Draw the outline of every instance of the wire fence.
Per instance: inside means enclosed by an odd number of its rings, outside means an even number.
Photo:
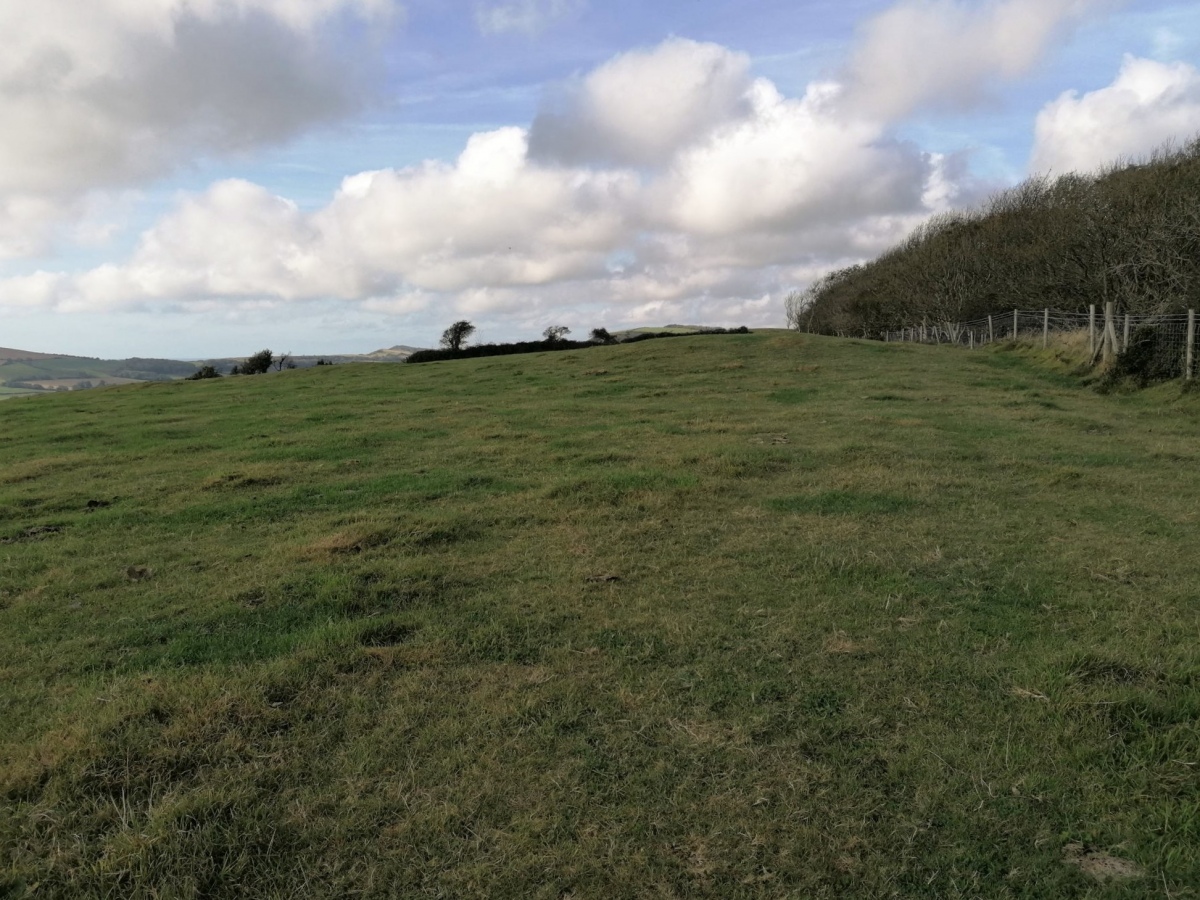
[[[1196,310],[1175,314],[1149,315],[1115,314],[1110,303],[1102,314],[1093,306],[1085,313],[1054,310],[1018,310],[959,323],[931,323],[885,332],[880,337],[884,341],[955,345],[972,349],[999,341],[1039,342],[1048,348],[1052,336],[1067,334],[1086,335],[1092,363],[1121,354],[1135,354],[1140,370],[1153,373],[1156,378],[1196,378],[1198,355]]]

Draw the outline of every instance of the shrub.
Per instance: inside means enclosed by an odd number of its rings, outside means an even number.
[[[239,368],[235,367],[234,374],[250,375],[267,373],[271,368],[274,358],[272,351],[268,349],[264,349],[250,357]]]
[[[616,343],[616,339],[609,333],[606,328],[593,328],[588,339],[593,343],[602,344],[611,344]]]
[[[204,365],[191,375],[187,376],[185,380],[201,380],[221,377],[220,373],[211,365]]]
[[[1124,380],[1130,380],[1142,388],[1155,382],[1172,380],[1181,376],[1183,365],[1177,346],[1164,339],[1159,329],[1152,326],[1143,326],[1133,331],[1128,348],[1118,354],[1102,381],[1102,387],[1112,387]]]

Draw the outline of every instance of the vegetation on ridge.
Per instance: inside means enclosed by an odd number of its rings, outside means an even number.
[[[1095,177],[1074,174],[1036,177],[997,195],[978,210],[938,215],[916,230],[909,238],[874,261],[833,272],[806,290],[788,297],[787,313],[790,326],[808,332],[868,337],[925,323],[954,323],[1018,309],[1086,310],[1089,305],[1114,301],[1120,311],[1137,314],[1175,312],[1200,307],[1200,137],[1181,149],[1164,149],[1143,163],[1117,164]]]

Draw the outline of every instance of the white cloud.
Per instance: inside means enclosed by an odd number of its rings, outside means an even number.
[[[891,138],[886,123],[844,103],[842,86],[814,83],[802,97],[788,98],[767,80],[751,81],[745,57],[715,45],[673,39],[656,48],[623,55],[580,80],[557,110],[583,133],[574,143],[548,131],[544,115],[529,130],[513,127],[473,135],[457,160],[348,176],[325,207],[310,212],[246,180],[221,181],[202,194],[182,197],[176,209],[145,233],[129,260],[75,276],[48,274],[0,282],[0,306],[65,310],[180,307],[209,310],[309,304],[334,299],[367,311],[431,321],[467,314],[480,324],[504,320],[536,333],[569,310],[595,325],[663,318],[752,325],[777,322],[782,296],[829,265],[878,253],[929,214],[961,200],[971,183],[961,164]]]
[[[441,291],[462,291],[474,286],[538,285],[603,273],[606,257],[628,235],[639,186],[637,178],[628,172],[544,167],[528,160],[526,131],[512,128],[473,136],[455,166],[432,162],[416,169],[370,173],[349,180],[329,207],[316,217],[338,257],[354,261],[358,273],[396,278],[419,288]]]
[[[848,102],[875,117],[895,121],[924,106],[966,107],[978,101],[996,76],[1010,80],[1030,72],[1054,43],[1087,16],[1112,5],[1112,0],[990,0],[984,3],[968,3],[963,0],[902,0],[865,24],[847,70]]]
[[[291,301],[332,297],[371,302],[378,308],[395,303],[397,297],[468,291],[475,285],[528,287],[603,275],[609,254],[630,234],[639,183],[631,173],[543,168],[527,161],[525,131],[513,128],[473,136],[455,165],[431,162],[411,169],[368,172],[347,179],[328,207],[311,214],[251,183],[234,179],[217,183],[202,195],[185,197],[175,211],[144,234],[131,260],[123,266],[103,266],[83,275],[19,288],[25,303],[108,308],[151,302],[197,302],[221,297],[231,301],[265,298]],[[0,298],[17,282],[0,282]]]
[[[566,90],[535,119],[531,131],[531,152],[536,159],[572,164],[660,165],[670,160],[680,148],[709,134],[714,128],[749,113],[748,91],[751,87],[749,58],[717,45],[672,38],[652,49],[628,52],[603,65]]]
[[[325,37],[334,17],[345,14],[380,22],[401,12],[395,0],[88,0],[40,0],[36,3],[0,3],[0,34],[5,34],[5,51],[0,57],[0,233],[0,257],[28,255],[41,249],[54,222],[77,214],[90,191],[137,184],[199,157],[246,149],[282,140],[315,123],[343,115],[358,105],[356,73],[325,51]]]
[[[586,4],[583,0],[513,0],[499,4],[481,4],[476,7],[476,23],[481,32],[488,35],[511,33],[520,33],[532,37],[539,35],[557,20],[580,13]]]
[[[1126,56],[1117,78],[1110,86],[1081,95],[1071,90],[1047,105],[1038,115],[1035,132],[1035,145],[1030,164],[1031,171],[1061,174],[1072,171],[1093,172],[1121,157],[1132,158],[1144,156],[1169,141],[1189,139],[1200,130],[1200,69],[1185,63],[1166,63]]]
[[[684,232],[716,235],[766,231],[778,234],[821,222],[849,222],[857,217],[917,210],[932,170],[930,160],[913,147],[887,140],[880,124],[838,110],[839,87],[830,84],[810,86],[805,98],[785,100],[769,82],[762,81],[752,91],[753,115],[716,130],[705,142],[681,150],[662,186],[658,206],[672,226]]]

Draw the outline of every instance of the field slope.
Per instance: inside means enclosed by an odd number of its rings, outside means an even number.
[[[0,896],[66,897],[1191,897],[1200,883],[1200,557],[1200,395],[1169,387],[1104,398],[1018,355],[763,333],[417,366],[333,366],[250,378],[140,385],[0,404]]]

